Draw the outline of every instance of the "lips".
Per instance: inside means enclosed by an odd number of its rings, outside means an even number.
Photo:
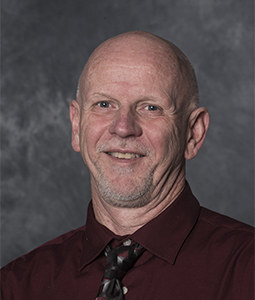
[[[108,155],[121,159],[133,159],[142,157],[144,156],[136,153],[132,153],[126,152],[128,153],[116,152],[107,152]]]

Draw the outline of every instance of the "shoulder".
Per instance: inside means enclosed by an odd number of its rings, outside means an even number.
[[[192,244],[197,251],[204,253],[215,261],[225,263],[228,261],[232,264],[237,265],[237,261],[242,267],[248,264],[252,264],[254,256],[254,228],[249,225],[205,208],[201,207],[200,215],[190,237]]]
[[[226,233],[240,236],[250,238],[252,238],[254,233],[254,227],[251,226],[242,222],[236,220],[232,218],[213,211],[203,207],[201,207],[200,220],[201,224],[207,228],[213,230],[218,230],[217,232],[222,234]]]
[[[215,265],[220,264],[224,265],[225,278],[231,278],[237,295],[243,295],[250,294],[253,288],[254,274],[254,227],[244,223],[205,208],[201,208],[200,220],[201,226],[208,234],[208,251],[213,254]]]
[[[17,277],[23,276],[26,274],[33,272],[37,272],[43,265],[43,269],[50,268],[54,265],[57,265],[65,255],[65,253],[79,251],[80,246],[85,228],[84,226],[68,232],[54,239],[49,241],[38,247],[26,254],[16,259],[9,263],[1,269],[1,275],[3,280],[8,277],[14,275]]]
[[[226,260],[228,259],[238,261],[243,266],[253,263],[254,255],[254,227],[229,217],[210,210],[202,207],[196,230],[198,237],[204,241],[204,245],[212,252],[220,259]]]

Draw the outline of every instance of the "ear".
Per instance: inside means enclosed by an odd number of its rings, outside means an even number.
[[[72,100],[70,104],[70,118],[72,129],[72,146],[75,152],[80,152],[80,144],[79,133],[80,115],[80,107],[78,102],[74,100]]]
[[[209,114],[206,108],[202,107],[200,107],[192,112],[189,118],[188,131],[187,136],[187,140],[185,152],[185,159],[189,160],[194,158],[197,154],[202,145],[206,135],[207,129],[208,131],[209,121]]]

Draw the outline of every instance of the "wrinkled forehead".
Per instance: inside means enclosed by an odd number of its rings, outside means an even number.
[[[138,36],[130,36],[132,37],[127,37],[108,40],[100,46],[93,52],[88,61],[82,75],[84,80],[90,80],[98,72],[111,66],[112,69],[124,66],[138,70],[140,67],[147,68],[148,72],[161,73],[166,77],[176,75],[178,62],[175,54],[167,44],[159,39],[155,40],[151,38]]]
[[[134,55],[128,55],[122,52],[113,51],[112,53],[105,56],[100,57],[98,61],[94,61],[93,65],[89,68],[84,81],[88,85],[98,80],[103,81],[108,81],[115,82],[119,81],[128,82],[131,84],[135,82],[139,83],[145,80],[155,80],[160,81],[162,85],[168,85],[172,78],[175,77],[176,73],[174,68],[170,71],[167,60],[163,57],[150,55],[146,56],[147,55],[137,53]]]

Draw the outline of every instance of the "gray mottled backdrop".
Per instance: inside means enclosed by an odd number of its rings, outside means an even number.
[[[74,97],[77,81],[83,65],[94,47],[107,38],[122,32],[136,29],[150,31],[174,42],[188,55],[196,70],[200,88],[201,104],[207,106],[211,115],[211,125],[206,142],[198,157],[188,164],[188,178],[195,194],[203,205],[247,223],[253,224],[253,30],[253,0],[247,0],[92,0],[2,0],[2,89],[1,106],[2,188],[1,193],[2,207],[2,265],[46,241],[83,224],[86,218],[86,209],[90,197],[89,176],[80,156],[71,149],[70,129],[68,108],[70,100]]]

